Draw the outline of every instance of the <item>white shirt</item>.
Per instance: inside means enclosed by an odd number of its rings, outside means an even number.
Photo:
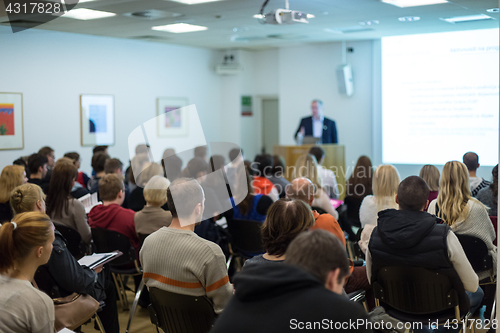
[[[312,116],[313,128],[313,136],[316,138],[321,138],[323,134],[323,123],[324,117],[322,117],[318,120],[313,117]]]
[[[329,197],[333,199],[338,199],[339,195],[338,190],[337,183],[335,175],[333,171],[329,169],[327,169],[320,165],[318,165],[318,172],[320,177],[322,181],[322,186],[326,191]]]

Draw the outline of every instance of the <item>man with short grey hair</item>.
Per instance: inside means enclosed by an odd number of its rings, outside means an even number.
[[[143,269],[143,278],[148,288],[154,287],[174,293],[195,296],[206,296],[212,301],[215,313],[220,313],[233,294],[233,287],[229,282],[224,253],[217,244],[201,238],[194,233],[194,227],[201,222],[203,214],[205,197],[201,185],[193,178],[179,178],[170,184],[167,190],[168,207],[172,215],[172,221],[169,227],[164,227],[147,237],[140,252],[140,258]]]
[[[295,139],[299,135],[303,137],[308,136],[314,137],[320,139],[323,144],[338,143],[336,125],[334,121],[324,116],[323,111],[323,102],[317,99],[312,101],[311,108],[312,116],[306,117],[301,119],[300,125],[295,134]]]

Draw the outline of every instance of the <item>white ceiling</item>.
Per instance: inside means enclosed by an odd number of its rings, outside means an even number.
[[[76,8],[86,8],[113,12],[119,15],[113,17],[84,21],[61,17],[36,28],[41,29],[122,38],[142,39],[151,41],[217,49],[261,49],[308,43],[376,39],[384,36],[490,28],[499,28],[498,13],[488,13],[487,9],[498,7],[498,0],[452,0],[448,3],[425,6],[402,8],[383,3],[378,0],[290,0],[290,9],[297,10],[316,15],[308,24],[284,25],[262,25],[252,16],[259,12],[263,0],[229,0],[193,5],[187,5],[167,0],[98,0],[79,4]],[[151,30],[152,26],[162,25],[183,22],[209,27],[206,31],[177,34]],[[128,13],[148,10],[159,10],[179,14],[182,16],[152,20],[124,15]],[[493,18],[492,20],[452,24],[439,19],[447,17],[474,14],[485,14]],[[284,0],[270,0],[264,12],[279,8],[284,8]],[[419,16],[421,20],[414,22],[401,22],[397,19],[403,16]],[[358,23],[366,20],[377,20],[380,24],[367,27]],[[343,28],[353,30],[366,28],[371,30],[340,33],[334,31]],[[0,22],[6,22],[7,18],[0,8]]]

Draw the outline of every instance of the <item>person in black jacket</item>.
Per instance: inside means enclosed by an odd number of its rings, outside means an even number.
[[[316,138],[321,139],[322,144],[327,144],[338,143],[337,130],[335,121],[328,118],[324,117],[323,112],[323,102],[320,100],[313,100],[311,104],[311,108],[312,116],[302,118],[294,137],[296,138],[299,133],[302,138],[306,136],[312,136]]]
[[[296,237],[287,250],[285,263],[280,265],[266,263],[247,267],[234,278],[235,294],[217,320],[211,333],[237,332],[242,333],[270,333],[300,330],[330,331],[339,330],[351,332],[372,332],[368,320],[368,316],[361,305],[350,301],[341,293],[345,278],[349,273],[349,264],[345,250],[339,240],[333,235],[323,230],[314,230],[310,232],[305,232]]]
[[[114,285],[109,277],[108,271],[100,267],[93,270],[79,264],[69,251],[66,244],[64,237],[54,228],[55,239],[53,243],[53,249],[49,260],[46,264],[39,267],[35,275],[35,279],[39,288],[53,298],[64,297],[76,292],[77,293],[88,294],[100,302],[104,302],[105,305],[99,315],[107,333],[119,333],[119,328],[115,289]],[[34,184],[25,184],[15,188],[12,192],[10,202],[14,212],[18,214],[31,211],[36,211],[45,213],[45,196],[39,186]]]

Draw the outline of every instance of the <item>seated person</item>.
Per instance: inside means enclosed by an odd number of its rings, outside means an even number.
[[[71,196],[76,199],[78,199],[88,194],[90,192],[85,188],[81,185],[81,184],[77,182],[77,179],[76,179],[71,190]],[[77,168],[76,164],[73,162],[75,161],[70,158],[66,157],[61,157],[63,158],[58,159],[55,165],[59,165],[63,163],[75,166],[75,168]]]
[[[151,234],[164,226],[168,227],[172,220],[172,215],[170,211],[163,210],[162,207],[167,201],[167,189],[170,183],[165,177],[156,175],[149,180],[144,189],[144,197],[146,201],[146,206],[140,211],[135,214],[134,219],[136,231],[137,234],[143,234],[147,235]]]
[[[139,249],[139,241],[135,229],[134,219],[135,211],[121,207],[125,197],[124,188],[122,177],[116,174],[103,175],[99,182],[99,191],[102,202],[102,205],[94,206],[88,214],[90,228],[99,228],[106,229],[118,232],[128,237],[132,245],[138,253]]]
[[[106,160],[104,169],[105,173],[106,174],[110,174],[114,173],[120,175],[124,179],[123,165],[121,161],[119,159],[115,158],[111,158]],[[124,184],[125,188],[125,198],[122,207],[127,208],[129,208],[128,203],[130,199],[130,192],[127,184]]]
[[[39,266],[47,263],[51,255],[54,238],[54,234],[50,218],[45,214],[37,212],[30,212],[16,215],[11,222],[4,222],[0,228],[0,332],[20,332],[53,333],[55,316],[54,311],[54,303],[48,295],[33,287],[32,282],[36,271]]]
[[[43,182],[48,170],[47,167],[48,159],[44,156],[36,153],[31,155],[28,159],[28,167],[30,174],[28,182],[40,186],[45,193],[49,193],[48,192],[49,183]]]
[[[81,161],[79,153],[75,152],[69,152],[65,154],[64,153],[64,157],[72,159],[74,164],[77,169],[80,169],[81,165]],[[83,188],[87,189],[88,182],[91,178],[84,172],[79,170],[78,174],[77,183],[81,185]]]
[[[487,187],[480,190],[477,195],[477,199],[486,206],[488,207],[488,215],[497,217],[498,197],[498,163],[492,170],[492,183]]]
[[[163,175],[163,168],[159,164],[152,162],[145,162],[141,167],[141,172],[137,175],[134,174],[135,178],[136,186],[132,192],[130,193],[128,207],[133,210],[137,212],[143,209],[146,204],[146,201],[144,195],[144,188],[151,178],[156,175],[161,176]],[[164,209],[168,208],[165,205],[163,208]]]
[[[429,187],[423,179],[417,176],[409,176],[399,184],[396,199],[399,209],[387,209],[380,212],[377,225],[373,231],[366,254],[366,267],[368,278],[371,284],[377,281],[378,271],[384,267],[391,266],[410,266],[426,268],[432,270],[439,270],[449,276],[460,285],[454,284],[455,288],[464,288],[470,300],[470,312],[474,313],[481,303],[484,294],[478,283],[478,277],[472,268],[457,237],[446,224],[439,224],[440,220],[435,216],[424,211],[428,204]],[[444,327],[440,327],[438,331],[444,331]]]
[[[245,333],[266,333],[285,332],[304,329],[317,331],[321,328],[330,331],[371,332],[364,324],[343,330],[335,329],[337,323],[364,322],[369,318],[362,306],[345,298],[342,292],[344,280],[349,274],[349,264],[344,247],[336,237],[322,229],[309,232],[303,232],[293,240],[287,250],[285,264],[281,265],[262,264],[250,266],[234,277],[235,293],[224,311],[215,323],[212,333],[232,332]],[[326,323],[326,327],[322,325],[318,328],[315,323]]]
[[[285,170],[285,165],[283,157],[277,155],[273,155],[273,166],[271,171],[271,175],[268,178],[274,185],[278,192],[280,198],[286,198],[286,188],[290,184],[288,180],[283,177]]]
[[[91,165],[92,163],[93,172],[95,172],[91,179],[87,182],[87,187],[90,193],[99,193],[99,182],[101,178],[105,175],[105,171],[104,171],[106,160],[110,158],[106,153],[102,152],[98,152],[93,155]],[[99,196],[99,200],[103,200],[100,198]]]
[[[79,264],[69,251],[66,244],[66,241],[59,231],[54,230],[55,239],[53,243],[53,250],[49,260],[45,265],[41,266],[36,273],[35,278],[40,289],[48,293],[52,298],[65,297],[75,292],[77,293],[88,294],[100,302],[105,301],[106,305],[99,314],[106,332],[119,332],[118,316],[116,304],[116,297],[114,284],[111,279],[106,278],[101,266],[93,270]],[[19,214],[32,211],[45,213],[45,196],[39,186],[34,184],[25,184],[15,188],[11,195],[10,203],[16,215]],[[50,277],[51,281],[42,281],[45,277],[45,271]]]
[[[172,222],[169,227],[163,227],[146,238],[140,252],[140,258],[142,265],[144,282],[148,288],[154,287],[175,293],[194,296],[207,296],[213,303],[214,313],[221,313],[233,293],[233,288],[229,281],[224,254],[219,246],[214,243],[201,238],[194,233],[195,224],[202,220],[205,199],[202,188],[195,179],[179,178],[170,185],[167,191],[168,205],[172,214]]]
[[[254,174],[252,184],[255,193],[267,195],[275,201],[279,199],[279,192],[270,179],[267,178],[273,174],[271,173],[273,166],[273,157],[269,154],[262,154],[256,156],[252,167],[254,170]],[[285,190],[283,187],[283,191]]]
[[[263,246],[266,253],[254,257],[245,261],[244,267],[271,262],[279,263],[283,263],[285,259],[285,253],[289,245],[298,234],[312,227],[315,223],[314,218],[309,207],[303,202],[299,200],[281,199],[272,204],[269,208],[266,219],[261,230]]]
[[[310,148],[309,154],[313,155],[316,159],[318,164],[318,169],[319,177],[321,178],[323,187],[331,199],[339,199],[339,193],[337,184],[336,177],[333,171],[327,168],[322,165],[325,159],[325,153],[324,149],[318,146],[315,146]]]

